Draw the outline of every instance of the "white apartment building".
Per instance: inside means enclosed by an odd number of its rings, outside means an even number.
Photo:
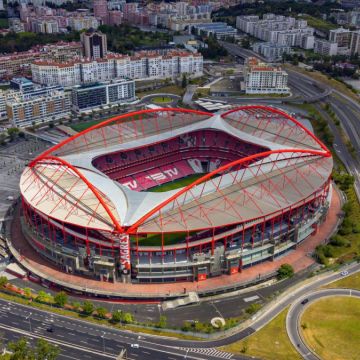
[[[39,60],[32,63],[31,68],[33,81],[40,84],[53,85],[60,85],[66,87],[82,84],[109,81],[115,79],[148,79],[171,78],[177,77],[183,74],[187,74],[192,77],[197,77],[202,75],[203,69],[203,58],[201,54],[181,51],[169,51],[166,55],[162,55],[152,52],[142,52],[132,56],[117,54],[108,54],[106,58],[93,60],[85,59],[76,59],[71,62],[59,62]]]
[[[321,39],[316,39],[315,42],[314,48],[314,52],[325,56],[332,56],[337,55],[338,51],[338,45],[336,42],[332,42],[327,40]]]
[[[357,31],[353,31],[352,33],[350,45],[350,51],[352,55],[356,54],[360,54],[360,32],[359,30]]]
[[[312,49],[314,46],[314,29],[308,26],[306,20],[298,20],[294,18],[280,15],[270,14],[264,14],[263,19],[260,19],[259,16],[238,16],[236,20],[236,27],[242,31],[264,41],[284,46],[299,47],[306,49]]]
[[[253,50],[258,53],[265,57],[268,61],[277,61],[282,59],[283,54],[290,54],[291,52],[291,47],[287,45],[281,45],[268,42],[261,42],[253,44]]]
[[[288,78],[288,74],[279,67],[277,66],[271,66],[268,64],[260,62],[257,58],[249,58],[245,64],[244,73],[245,90],[246,94],[289,94],[289,87],[287,86]]]
[[[19,91],[14,91],[9,93],[6,98],[6,109],[8,118],[14,127],[28,127],[33,125],[33,123],[37,124],[52,121],[56,121],[70,116],[70,99],[61,88],[42,88],[29,93],[23,93]]]

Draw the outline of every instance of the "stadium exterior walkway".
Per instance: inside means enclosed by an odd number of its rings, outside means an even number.
[[[21,265],[42,278],[57,284],[61,287],[72,288],[73,290],[84,291],[90,294],[129,299],[140,299],[157,300],[182,296],[191,291],[201,293],[216,289],[220,290],[224,288],[243,283],[250,283],[258,279],[260,273],[262,278],[267,274],[274,273],[282,263],[288,263],[292,265],[297,273],[315,263],[310,254],[316,246],[331,236],[337,226],[341,209],[341,201],[339,192],[333,188],[332,202],[325,222],[320,226],[317,233],[307,239],[294,251],[272,262],[268,261],[246,269],[240,273],[232,275],[224,275],[208,279],[202,282],[190,282],[155,284],[141,284],[109,283],[65,273],[54,266],[48,261],[40,256],[28,243],[22,234],[19,216],[19,207],[16,211],[11,227],[11,237],[10,250]]]

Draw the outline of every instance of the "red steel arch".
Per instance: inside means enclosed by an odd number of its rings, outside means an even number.
[[[262,105],[247,105],[245,106],[241,106],[234,109],[228,111],[222,114],[221,117],[225,119],[227,114],[228,115],[234,113],[238,111],[250,109],[255,109],[265,110],[282,116],[286,118],[291,121],[299,127],[303,129],[311,138],[319,144],[322,149],[328,153],[330,153],[330,152],[324,144],[310,131],[298,121],[294,118],[285,112],[281,110],[275,108]]]
[[[190,109],[174,108],[160,108],[158,109],[149,109],[132,112],[114,117],[94,125],[66,139],[47,150],[43,153],[30,162],[30,166],[31,165],[38,160],[47,156],[63,146],[71,142],[77,138],[94,130],[105,126],[111,123],[116,121],[123,120],[131,116],[135,116],[145,114],[163,112],[168,112],[189,113],[201,115],[212,116],[212,113],[195,110]]]
[[[211,172],[204,175],[203,177],[199,178],[192,183],[181,189],[176,193],[172,196],[158,205],[153,209],[147,213],[143,216],[126,231],[129,233],[134,233],[138,226],[142,224],[154,214],[170,203],[177,198],[195,186],[209,179],[218,173],[223,172],[232,167],[238,165],[242,164],[255,159],[261,157],[263,158],[273,154],[290,153],[300,153],[319,156],[326,157],[330,157],[332,153],[318,150],[304,149],[281,149],[277,150],[272,150],[252,155],[232,162],[220,167]]]
[[[64,159],[54,156],[41,156],[40,158],[36,158],[29,166],[31,168],[35,167],[38,162],[45,160],[57,161],[58,162],[72,170],[88,187],[93,193],[105,210],[111,219],[116,230],[121,233],[123,232],[123,228],[113,214],[101,196],[99,192],[79,170]]]

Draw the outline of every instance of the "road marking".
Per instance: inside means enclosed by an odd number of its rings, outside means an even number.
[[[259,297],[258,295],[254,295],[256,296],[249,297],[242,299],[246,302],[249,302],[254,301],[260,298]]]

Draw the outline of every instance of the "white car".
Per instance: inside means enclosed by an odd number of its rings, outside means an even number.
[[[132,346],[130,347],[135,348],[139,349],[137,348],[139,348],[139,344],[135,343],[130,345]]]
[[[345,270],[346,271],[342,271],[341,274],[343,276],[345,276],[349,274],[349,272]]]

